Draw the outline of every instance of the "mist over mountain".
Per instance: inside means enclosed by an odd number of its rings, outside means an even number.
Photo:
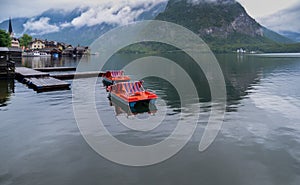
[[[110,2],[104,3],[91,7],[86,7],[76,8],[72,11],[68,11],[61,9],[50,9],[37,16],[26,18],[18,18],[12,19],[13,29],[16,37],[20,37],[24,33],[30,34],[35,38],[39,38],[58,41],[68,43],[75,45],[79,44],[82,45],[89,45],[100,36],[111,29],[118,26],[123,25],[137,21],[154,19],[158,14],[163,11],[166,5],[166,0],[143,0],[139,1],[130,1],[122,3],[118,2]],[[0,25],[0,29],[8,30],[8,20],[1,22]]]
[[[125,25],[136,21],[157,19],[176,23],[185,27],[193,31],[206,41],[210,46],[217,50],[231,51],[241,47],[248,47],[257,51],[261,45],[271,45],[275,43],[291,43],[300,39],[299,35],[295,32],[282,31],[283,36],[259,24],[256,20],[249,16],[242,5],[234,0],[138,0],[140,1],[117,2],[111,1],[88,7],[81,7],[68,11],[61,9],[50,9],[38,15],[28,18],[16,18],[12,19],[14,33],[16,37],[20,37],[24,33],[30,34],[35,38],[39,38],[68,43],[75,45],[89,45],[100,36],[111,29],[121,25]],[[0,29],[8,30],[8,20],[0,23]]]
[[[297,42],[300,42],[300,23],[299,25],[300,16],[299,11],[300,13],[300,3],[298,3],[298,5],[289,8],[275,13],[271,15],[261,18],[260,21],[263,22],[265,26],[273,30],[290,39]]]
[[[300,42],[300,32],[296,32],[290,31],[284,30],[286,31],[280,31],[279,33],[284,36],[296,42]]]

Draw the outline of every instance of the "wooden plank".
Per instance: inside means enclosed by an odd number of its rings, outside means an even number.
[[[24,78],[37,77],[45,77],[49,76],[49,73],[46,73],[34,70],[34,69],[23,67],[16,67],[15,70],[16,76],[20,78]]]
[[[86,72],[78,72],[62,74],[50,74],[50,76],[58,79],[67,79],[82,78],[99,77],[104,76],[102,75],[106,73],[101,71],[100,72],[98,71],[88,71]]]
[[[59,71],[76,71],[76,67],[47,67],[43,68],[35,68],[33,69],[39,71],[44,72]]]
[[[26,78],[24,79],[24,83],[25,83],[30,87],[39,92],[50,91],[59,90],[68,89],[70,88],[70,84],[66,82],[50,77],[47,77],[43,78]]]

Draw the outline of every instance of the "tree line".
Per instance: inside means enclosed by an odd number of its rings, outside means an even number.
[[[0,47],[10,47],[11,45],[11,38],[9,34],[10,33],[8,33],[4,30],[0,30]],[[31,36],[27,34],[23,34],[22,37],[19,38],[20,46],[22,46],[27,47],[30,43],[31,41],[32,43],[32,36]]]

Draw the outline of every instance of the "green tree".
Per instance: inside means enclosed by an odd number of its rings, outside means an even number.
[[[10,36],[6,31],[2,30],[0,30],[0,47],[10,47],[11,45],[11,40]]]
[[[32,40],[32,37],[31,36],[27,34],[23,34],[23,35],[24,36],[20,37],[19,41],[20,39],[20,46],[23,46],[28,47],[28,46]]]

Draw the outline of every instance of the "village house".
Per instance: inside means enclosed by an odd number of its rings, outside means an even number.
[[[20,48],[20,44],[19,39],[13,37],[12,39],[11,37],[11,47]]]
[[[44,42],[45,46],[45,48],[56,48],[62,50],[66,49],[65,48],[64,44],[61,43],[56,41],[48,41],[47,38]]]
[[[26,50],[26,52],[30,52],[33,50],[39,50],[39,52],[47,53],[48,54],[61,56],[61,55],[73,57],[76,56],[90,55],[90,51],[89,47],[83,46],[78,45],[77,47],[72,47],[74,46],[65,43],[54,41],[50,41],[46,39],[44,40],[36,38],[34,40],[29,43],[28,48],[24,46],[23,45],[23,50],[27,49]],[[9,33],[11,40],[11,47],[14,48],[20,48],[20,41],[19,39],[14,37],[11,18],[9,20],[8,34]]]
[[[34,50],[37,49],[41,49],[45,48],[45,44],[43,40],[37,39],[33,40],[30,44],[30,47],[29,48]]]
[[[67,56],[71,56],[75,55],[73,46],[71,45],[67,45],[69,46],[65,46],[67,47],[63,50],[62,55]]]
[[[78,56],[86,55],[90,54],[90,50],[89,47],[79,46],[78,46],[74,48],[74,54]]]
[[[45,48],[53,48],[57,46],[57,42],[55,41],[49,41],[46,39],[45,38],[44,45],[45,43]]]

